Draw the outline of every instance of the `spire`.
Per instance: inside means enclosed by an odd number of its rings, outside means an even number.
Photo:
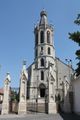
[[[40,21],[40,25],[43,25],[48,24],[47,17],[47,13],[44,9],[42,12],[41,10],[40,17],[41,17]]]
[[[6,75],[6,80],[8,80],[10,82],[11,81],[10,74],[8,71]]]
[[[24,60],[23,62],[23,66],[22,71],[25,70],[26,70],[26,61]]]

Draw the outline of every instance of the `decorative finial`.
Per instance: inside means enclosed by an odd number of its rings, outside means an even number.
[[[10,83],[11,81],[10,73],[8,71],[6,74],[6,81],[7,79]]]
[[[8,73],[7,71],[6,75],[10,75],[9,71]]]
[[[42,10],[40,14],[41,18],[43,15],[47,16],[47,12],[44,10]]]

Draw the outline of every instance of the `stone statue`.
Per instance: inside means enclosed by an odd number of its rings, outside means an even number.
[[[27,95],[27,86],[28,74],[26,69],[26,65],[24,61],[22,71],[21,71],[20,84],[20,99],[19,103],[18,114],[26,114],[27,112],[27,105],[26,101]]]
[[[69,84],[67,76],[64,76],[64,99],[63,108],[64,112],[69,113],[71,112],[71,107],[69,99],[69,92],[70,82]]]

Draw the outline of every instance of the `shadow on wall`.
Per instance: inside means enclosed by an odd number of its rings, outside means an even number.
[[[61,101],[59,102],[60,110],[59,112],[61,116],[63,119],[64,120],[80,120],[80,115],[75,114],[74,111],[74,107],[73,109],[74,105],[74,95],[72,87],[72,83],[68,84],[66,81],[63,85],[63,99],[64,97],[63,101]]]

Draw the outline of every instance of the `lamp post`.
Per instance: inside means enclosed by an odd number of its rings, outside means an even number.
[[[68,65],[72,67],[72,60],[70,59],[65,59],[65,60],[68,64]]]

